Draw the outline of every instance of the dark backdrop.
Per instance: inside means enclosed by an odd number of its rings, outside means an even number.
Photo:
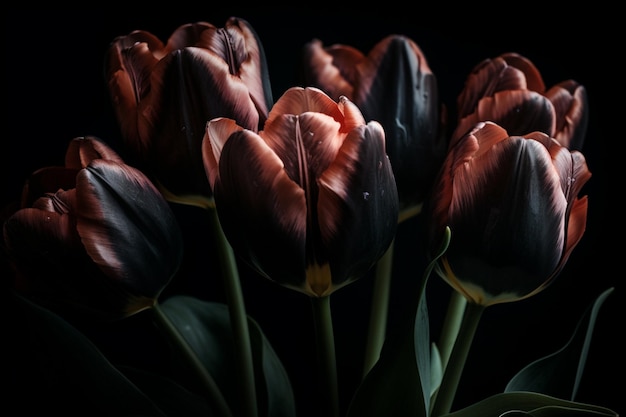
[[[2,136],[2,208],[17,201],[25,177],[39,167],[62,164],[67,143],[74,137],[92,135],[102,138],[123,155],[103,75],[103,55],[112,39],[138,28],[150,31],[165,41],[178,25],[203,20],[221,27],[230,15],[245,18],[258,32],[266,52],[275,101],[288,88],[299,83],[297,71],[301,47],[316,36],[327,45],[338,43],[350,44],[366,52],[389,33],[407,34],[422,48],[439,83],[440,96],[454,118],[455,101],[468,73],[480,61],[512,50],[530,58],[541,71],[547,86],[572,77],[587,88],[590,106],[590,123],[583,151],[593,176],[583,191],[589,196],[588,230],[560,276],[549,289],[526,301],[488,308],[479,326],[455,406],[460,407],[502,390],[510,377],[522,366],[563,346],[568,340],[583,310],[603,291],[613,285],[616,290],[601,308],[577,400],[610,407],[622,413],[624,339],[623,231],[618,199],[624,192],[623,182],[617,183],[617,160],[623,141],[616,110],[623,109],[617,77],[617,30],[608,19],[594,21],[589,11],[520,16],[492,15],[481,10],[432,10],[376,12],[321,9],[221,8],[206,7],[200,10],[129,13],[123,10],[75,11],[10,11],[4,13],[4,107],[6,116]],[[305,296],[273,285],[242,267],[242,284],[250,315],[258,321],[289,371],[302,415],[315,404],[313,343],[309,301]],[[368,315],[367,307],[372,283],[370,276],[336,292],[331,298],[337,340],[343,403],[357,383]],[[207,237],[193,235],[204,216],[187,212],[180,220],[189,241],[182,287],[210,300],[224,300],[218,280],[206,272],[212,249]],[[423,268],[402,260],[396,265],[390,319],[392,323],[404,314],[403,306]],[[413,219],[400,227],[396,248],[398,259],[410,259],[419,248],[420,221]],[[447,287],[437,279],[431,291],[433,331],[436,335],[447,297]],[[3,266],[2,273],[9,276],[9,269]],[[590,27],[599,29],[591,37]]]

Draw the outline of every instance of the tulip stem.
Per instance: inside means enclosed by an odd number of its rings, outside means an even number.
[[[339,408],[336,357],[334,337],[330,306],[330,296],[322,297],[311,297],[319,363],[320,379],[319,377],[320,394],[327,395],[326,402],[322,407],[320,411],[320,415],[326,417],[339,417]]]
[[[227,417],[232,417],[233,415],[217,384],[188,343],[184,337],[174,325],[163,311],[157,301],[152,309],[158,325],[165,331],[173,345],[179,352],[189,363],[191,367],[197,374],[200,381],[206,390],[209,396],[209,403],[215,406],[216,415]]]
[[[451,295],[443,325],[438,345],[440,352],[442,370],[446,368],[454,343],[459,331],[467,303],[466,299],[460,292],[453,290]]]
[[[379,358],[380,353],[385,339],[388,314],[389,297],[393,264],[394,241],[392,241],[389,247],[376,266],[375,279],[372,297],[373,297],[370,317],[368,337],[366,347],[363,374],[363,378],[368,374]]]
[[[479,304],[473,303],[467,303],[457,338],[452,349],[447,366],[443,375],[442,382],[436,395],[431,414],[431,417],[437,417],[446,414],[450,412],[463,369],[465,365],[472,342],[481,317],[485,307]]]
[[[241,405],[244,409],[241,416],[256,417],[258,413],[252,353],[247,317],[234,251],[227,240],[220,223],[215,207],[209,208],[213,223],[222,268],[222,272],[229,311],[231,327],[233,332],[234,344],[238,377],[237,379],[241,385]]]

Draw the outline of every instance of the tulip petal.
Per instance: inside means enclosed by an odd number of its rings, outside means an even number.
[[[362,112],[366,120],[375,120],[381,123],[385,130],[387,152],[392,164],[400,198],[404,206],[422,203],[445,156],[447,144],[439,135],[440,118],[438,88],[436,79],[429,66],[423,53],[416,43],[404,36],[392,35],[384,39],[375,46],[364,61],[358,67],[359,81],[352,99]]]
[[[554,135],[552,135],[560,144],[572,150],[581,150],[584,142],[588,124],[588,106],[586,89],[573,80],[568,80],[555,85],[546,92],[546,96],[553,104],[555,109],[557,122]]]
[[[65,156],[65,168],[83,169],[94,159],[106,159],[121,163],[125,161],[111,148],[97,138],[92,136],[74,138],[69,144]]]
[[[540,131],[551,136],[556,127],[556,116],[554,107],[551,101],[541,94],[527,90],[509,90],[496,93],[492,96],[488,96],[479,100],[475,112],[461,119],[451,138],[451,146],[470,129],[477,123],[483,121],[491,121],[505,128],[510,136],[523,135],[535,131]]]
[[[214,185],[214,195],[221,224],[232,247],[240,256],[268,278],[283,285],[305,292],[305,258],[307,226],[307,206],[304,190],[287,175],[282,162],[258,134],[248,130],[242,130],[231,135],[223,146],[219,162],[219,174]],[[219,210],[225,206],[227,210]]]
[[[362,276],[387,250],[395,233],[398,216],[399,201],[393,171],[385,150],[385,134],[382,127],[378,122],[373,121],[352,130],[344,142],[336,158],[319,179],[319,199],[317,208],[322,245],[327,248],[327,252],[330,262],[334,290]]]
[[[473,302],[485,305],[527,297],[536,292],[553,273],[560,261],[564,244],[565,217],[567,203],[561,190],[560,179],[554,170],[550,156],[543,143],[530,139],[513,137],[493,145],[488,155],[472,157],[467,164],[459,165],[455,173],[454,190],[448,220],[452,233],[451,243],[445,256],[458,282],[453,285],[462,287]],[[479,137],[483,132],[478,130],[474,134]]]
[[[365,57],[362,53],[355,48],[344,45],[335,45],[325,48],[319,39],[315,39],[305,45],[303,49],[303,62],[306,67],[304,72],[305,80],[305,84],[319,88],[325,92],[334,100],[338,100],[342,96],[353,97],[354,86],[357,82],[356,67]]]
[[[467,78],[464,88],[457,99],[459,118],[464,117],[474,112],[481,98],[495,94],[499,91],[514,90],[530,90],[543,94],[545,90],[545,85],[539,71],[530,60],[516,53],[505,53],[493,59],[487,59],[478,64]]]
[[[182,237],[175,218],[168,205],[159,192],[141,172],[132,167],[98,158],[78,174],[76,186],[77,198],[77,229],[86,250],[92,259],[110,279],[117,281],[136,293],[155,298],[174,275],[178,268],[182,259]]]

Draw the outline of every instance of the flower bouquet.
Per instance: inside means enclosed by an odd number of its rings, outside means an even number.
[[[466,416],[618,416],[617,410],[577,400],[596,321],[603,320],[601,308],[615,288],[588,296],[565,340],[511,372],[501,390],[466,401],[459,398],[464,379],[479,385],[481,375],[467,374],[475,339],[486,313],[548,293],[585,237],[590,204],[584,188],[593,176],[583,149],[590,119],[586,87],[572,78],[547,87],[539,68],[524,55],[508,51],[475,63],[452,106],[440,98],[438,77],[415,39],[395,32],[380,39],[366,52],[344,43],[326,45],[317,37],[301,45],[298,80],[275,97],[264,39],[247,19],[230,16],[222,26],[200,20],[178,26],[165,40],[142,28],[113,37],[103,55],[104,79],[119,141],[90,134],[69,139],[59,164],[39,167],[24,180],[18,204],[5,208],[2,251],[7,267],[7,304],[16,320],[9,328],[9,381],[15,382],[6,412],[16,416],[54,413],[103,415],[266,417]],[[351,334],[338,333],[335,306],[361,305]],[[298,325],[272,328],[255,314],[261,310],[274,312],[276,321]],[[278,343],[280,334],[294,339],[293,345]],[[346,348],[349,336],[363,340]],[[292,367],[293,358],[307,367]],[[351,354],[350,368],[341,364]]]

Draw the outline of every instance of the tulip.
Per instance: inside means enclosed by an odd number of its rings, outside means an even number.
[[[5,221],[3,232],[5,243],[16,272],[15,288],[52,308],[89,313],[103,319],[120,319],[151,307],[176,272],[182,259],[182,237],[174,216],[164,198],[142,172],[122,162],[116,153],[95,137],[75,138],[70,144],[66,153],[66,167],[45,168],[33,174],[25,188],[23,201],[32,201],[32,205],[21,208]],[[63,187],[50,191],[57,177]],[[33,199],[34,190],[46,190],[39,198]]]
[[[542,132],[532,132],[522,136],[510,136],[506,130],[492,122],[482,122],[458,140],[450,150],[437,180],[428,213],[430,224],[429,242],[433,250],[437,250],[448,226],[452,232],[447,251],[438,259],[434,271],[467,300],[467,307],[433,408],[434,417],[448,412],[482,311],[488,306],[525,299],[543,291],[557,277],[584,233],[587,219],[587,196],[578,197],[580,191],[591,176],[582,153],[570,150]]]
[[[338,405],[334,343],[329,303],[331,293],[363,276],[387,250],[395,234],[398,220],[399,201],[391,164],[385,152],[385,135],[382,126],[376,121],[366,122],[357,106],[343,96],[336,102],[318,88],[291,87],[275,104],[262,130],[258,133],[240,126],[233,119],[221,118],[213,119],[207,125],[202,148],[206,173],[214,193],[216,208],[226,236],[237,254],[263,276],[279,284],[308,295],[312,301],[321,364],[319,368],[325,385],[323,389],[328,395],[324,416],[338,416]]]
[[[458,116],[458,123],[451,139],[450,147],[478,123],[482,121],[492,121],[506,129],[509,135],[522,135],[535,131],[540,131],[555,139],[563,146],[579,151],[583,144],[588,122],[588,107],[586,89],[575,80],[567,80],[555,85],[547,91],[541,73],[529,59],[516,53],[505,53],[493,59],[487,59],[478,64],[467,77],[465,86],[457,98]]]
[[[462,138],[449,152],[437,182],[432,200],[430,240],[435,250],[446,225],[450,227],[452,236],[450,244],[437,269],[438,274],[472,303],[487,306],[498,303],[514,301],[529,297],[544,289],[558,274],[584,233],[587,213],[587,197],[578,197],[580,190],[591,176],[581,152],[569,150],[544,133],[535,132],[522,136],[511,136],[501,127],[489,121],[479,124]]]
[[[446,109],[440,105],[436,78],[429,66],[425,55],[416,43],[408,37],[400,35],[389,35],[376,44],[367,55],[350,45],[336,44],[326,47],[317,38],[304,46],[303,71],[305,84],[317,87],[328,93],[334,100],[344,95],[354,102],[367,120],[376,120],[382,124],[386,137],[386,150],[391,162],[398,191],[400,206],[399,223],[419,213],[445,155],[447,142],[444,137]],[[370,322],[363,374],[367,374],[377,360],[385,338],[394,248],[393,242],[376,267]]]
[[[393,168],[398,190],[402,220],[419,210],[429,190],[447,149],[447,141],[443,138],[444,116],[443,107],[439,104],[437,81],[429,66],[425,55],[416,43],[408,37],[400,35],[389,35],[376,44],[367,56],[352,46],[337,44],[325,47],[320,40],[315,39],[305,45],[303,71],[305,84],[320,88],[336,100],[343,95],[353,101],[362,112],[366,120],[377,120],[383,125],[386,137],[386,150]]]
[[[248,129],[257,130],[263,125],[273,102],[264,51],[258,35],[245,20],[231,17],[222,29],[205,22],[185,24],[176,29],[165,44],[149,32],[138,30],[114,39],[106,55],[105,72],[111,97],[124,142],[135,165],[144,170],[172,201],[180,199],[187,203],[196,204],[188,195],[210,198],[211,192],[204,172],[200,148],[206,122],[215,117],[222,116],[232,118]]]
[[[220,221],[235,252],[267,278],[312,297],[324,297],[365,274],[387,249],[395,233],[398,213],[398,196],[389,160],[385,152],[385,136],[381,125],[374,121],[366,123],[359,109],[345,97],[336,102],[317,88],[291,87],[275,104],[263,130],[257,133],[238,125],[232,119],[218,118],[208,122],[203,145],[203,157],[208,178],[212,188]]]

